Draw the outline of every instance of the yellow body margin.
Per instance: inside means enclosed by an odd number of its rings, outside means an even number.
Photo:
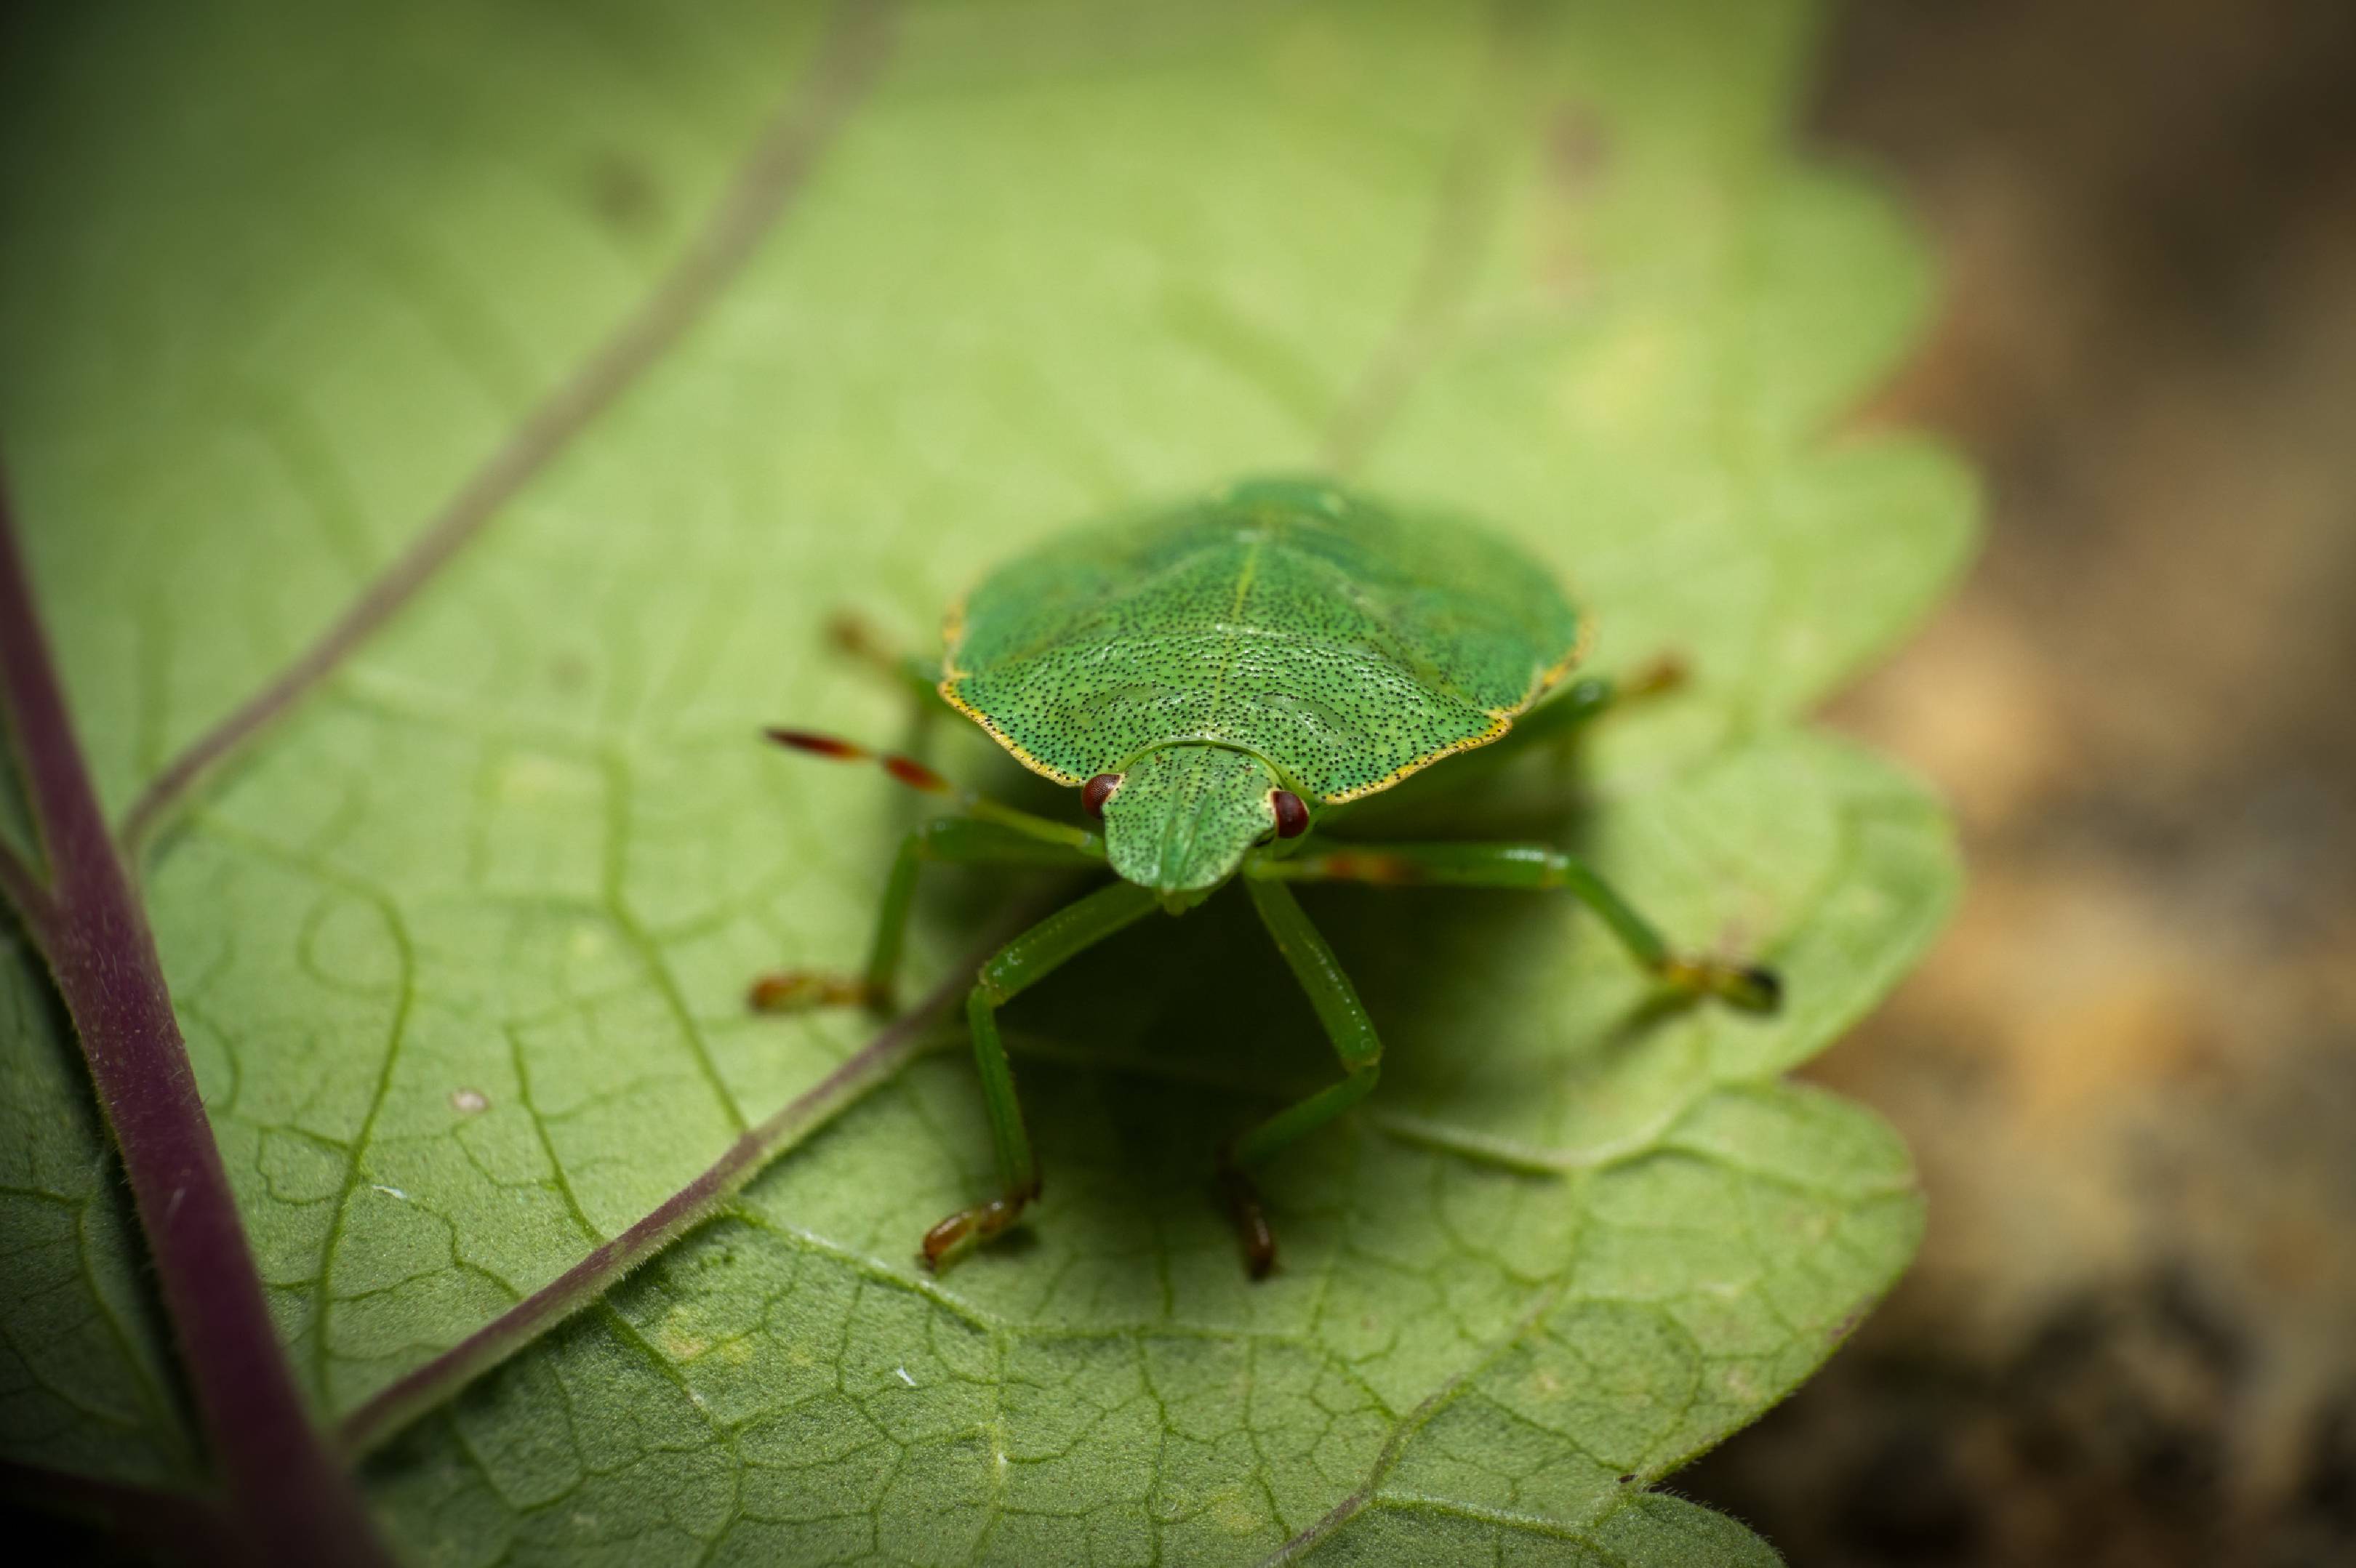
[[[957,656],[962,640],[966,603],[961,597],[950,606],[943,621],[943,676],[935,689],[952,709],[972,720],[1025,768],[1063,785],[1080,785],[1086,780],[1043,763],[1004,732],[993,720],[963,699],[955,688],[966,674],[957,667]]]
[[[1522,698],[1513,706],[1488,710],[1492,722],[1488,729],[1417,758],[1379,779],[1355,788],[1321,797],[1323,805],[1342,805],[1387,789],[1444,758],[1495,742],[1511,731],[1513,720],[1561,682],[1585,657],[1593,642],[1593,623],[1581,613],[1575,643],[1559,661],[1537,674]]]

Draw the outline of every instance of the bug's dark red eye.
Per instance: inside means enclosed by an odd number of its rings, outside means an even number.
[[[1278,789],[1271,792],[1270,800],[1275,815],[1278,836],[1287,838],[1296,837],[1306,830],[1310,823],[1310,815],[1307,807],[1298,795],[1287,790]]]
[[[1084,786],[1082,797],[1083,809],[1092,817],[1101,819],[1105,803],[1122,782],[1123,775],[1117,773],[1102,773],[1090,778]]]

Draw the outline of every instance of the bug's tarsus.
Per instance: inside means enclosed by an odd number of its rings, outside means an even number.
[[[1671,651],[1660,654],[1632,670],[1617,685],[1616,697],[1622,700],[1644,699],[1673,692],[1685,687],[1691,678],[1691,665],[1683,654]]]
[[[888,673],[895,673],[901,656],[881,636],[865,618],[851,611],[838,611],[828,619],[825,630],[828,642],[838,651]]]
[[[1749,965],[1735,969],[1732,987],[1720,994],[1731,1003],[1745,1009],[1762,1013],[1772,1013],[1780,1009],[1783,990],[1783,982],[1777,970],[1762,965]]]
[[[1676,989],[1690,995],[1714,997],[1739,1010],[1760,1014],[1772,1014],[1780,1009],[1784,987],[1778,973],[1771,967],[1687,956],[1674,956],[1656,965],[1656,973]]]
[[[1036,1179],[1026,1187],[958,1211],[931,1227],[922,1239],[918,1258],[927,1271],[936,1274],[968,1253],[1012,1229],[1028,1205],[1037,1200],[1043,1186]]]
[[[1266,1278],[1273,1270],[1277,1254],[1276,1242],[1256,1186],[1232,1161],[1229,1152],[1223,1150],[1220,1162],[1219,1189],[1241,1243],[1245,1265],[1249,1277],[1256,1281]]]
[[[787,1014],[823,1008],[858,1005],[885,1016],[896,1010],[890,992],[878,989],[862,976],[812,970],[788,970],[767,973],[756,977],[747,988],[747,1004],[753,1011],[767,1014]]]

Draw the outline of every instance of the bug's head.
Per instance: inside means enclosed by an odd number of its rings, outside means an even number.
[[[1174,914],[1199,902],[1235,873],[1247,852],[1264,838],[1296,836],[1309,825],[1309,811],[1259,760],[1248,753],[1214,745],[1187,743],[1165,747],[1136,760],[1121,773],[1091,780],[1083,797],[1088,810],[1102,817],[1108,859],[1119,877],[1160,893],[1165,908]]]

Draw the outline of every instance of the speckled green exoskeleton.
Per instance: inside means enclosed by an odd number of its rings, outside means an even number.
[[[1567,678],[1586,650],[1588,624],[1546,569],[1498,538],[1451,519],[1402,513],[1324,482],[1274,479],[1235,485],[1194,505],[1078,529],[1001,569],[948,614],[939,669],[905,663],[902,672],[976,723],[1029,769],[1078,791],[1088,827],[1048,819],[956,788],[924,764],[800,731],[770,731],[771,739],[810,753],[879,761],[902,782],[950,797],[958,808],[909,834],[893,869],[865,972],[852,978],[789,972],[755,982],[754,1004],[771,1010],[850,1001],[888,1011],[919,868],[927,861],[1109,868],[1116,879],[1042,920],[981,965],[967,1010],[1001,1172],[1000,1192],[932,1227],[921,1253],[935,1267],[1012,1226],[1042,1187],[995,1017],[1000,1007],[1069,958],[1157,910],[1177,916],[1237,877],[1311,1002],[1346,1072],[1340,1081],[1241,1131],[1219,1152],[1221,1179],[1254,1276],[1273,1265],[1275,1243],[1246,1168],[1327,1122],[1375,1088],[1383,1047],[1350,979],[1290,891],[1295,881],[1345,881],[1564,891],[1591,907],[1637,961],[1668,986],[1759,1011],[1777,1005],[1779,984],[1767,969],[1682,954],[1590,869],[1559,849],[1535,843],[1344,843],[1318,837],[1329,814],[1471,748],[1565,733],[1614,700],[1610,682]]]

